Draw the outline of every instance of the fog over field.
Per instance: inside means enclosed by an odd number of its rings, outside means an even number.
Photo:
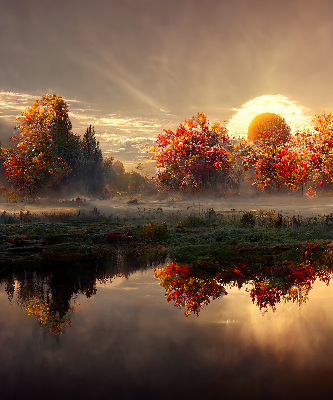
[[[155,196],[139,196],[133,201],[133,197],[126,195],[116,197],[110,200],[98,200],[81,197],[73,198],[66,198],[58,200],[43,199],[30,203],[19,202],[17,203],[1,203],[0,211],[4,211],[12,213],[16,213],[29,211],[33,213],[83,213],[92,213],[97,211],[107,216],[112,215],[121,217],[134,216],[138,213],[148,213],[151,211],[160,211],[164,212],[166,216],[172,213],[188,215],[193,214],[202,214],[212,209],[216,212],[239,212],[254,211],[258,212],[262,211],[266,213],[270,211],[277,213],[281,213],[286,216],[301,215],[307,217],[333,214],[333,197],[328,195],[317,198],[311,198],[294,194],[284,196],[264,195],[248,196],[212,197],[194,197],[171,194]]]

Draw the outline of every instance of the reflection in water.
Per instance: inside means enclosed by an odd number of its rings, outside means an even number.
[[[332,247],[308,245],[300,260],[287,261],[267,266],[259,266],[250,262],[231,265],[206,265],[200,264],[194,267],[182,265],[172,262],[161,268],[155,268],[155,278],[160,279],[160,284],[165,290],[167,302],[172,301],[178,308],[183,308],[186,316],[193,314],[199,315],[200,311],[213,300],[226,296],[231,287],[245,288],[254,303],[262,312],[270,308],[274,310],[279,302],[294,302],[300,305],[306,301],[313,284],[316,279],[328,284],[333,275],[332,254]],[[45,267],[38,271],[22,270],[2,272],[0,276],[0,283],[5,283],[5,291],[10,302],[16,301],[23,311],[32,316],[36,317],[41,327],[56,335],[62,334],[71,321],[74,310],[78,305],[76,301],[79,294],[89,298],[97,293],[96,283],[110,283],[117,277],[127,277],[132,273],[142,267],[135,256],[121,253],[104,265],[81,264],[73,265],[70,269],[59,266],[48,271]]]
[[[60,265],[53,265],[52,269],[46,269],[45,266],[42,270],[36,271],[19,269],[16,271],[7,272],[3,271],[0,276],[0,284],[5,282],[5,291],[10,302],[15,300],[20,307],[24,311],[29,315],[36,317],[41,327],[56,335],[62,334],[71,321],[71,317],[74,311],[77,306],[76,301],[77,296],[81,294],[88,298],[96,294],[96,283],[111,283],[114,278],[121,277],[127,277],[138,268],[138,264],[134,262],[133,257],[125,254],[117,255],[115,260],[109,260],[106,266],[101,266],[97,267],[92,264],[79,264],[72,266],[69,270]]]
[[[166,269],[160,268],[160,280],[154,278],[152,267],[143,271],[134,258],[121,254],[118,258],[103,266],[84,265],[58,266],[52,269],[0,271],[0,353],[1,399],[72,399],[111,398],[128,400],[137,399],[211,399],[223,396],[229,399],[297,399],[332,398],[333,392],[330,376],[333,372],[333,317],[331,306],[333,299],[333,289],[324,285],[333,277],[330,248],[319,247],[307,250],[299,261],[287,262],[259,268],[250,262],[243,264],[180,268],[175,264]],[[200,314],[200,318],[186,318],[164,299],[164,289],[158,284],[164,280],[168,283],[172,302],[176,300],[191,313]],[[272,289],[279,288],[280,312],[261,314],[259,308],[271,310],[272,305],[263,299],[272,298]],[[284,297],[304,301],[308,289],[313,287],[310,302],[300,309],[284,302]],[[63,331],[64,335],[54,336],[48,332],[53,325],[56,334]],[[259,289],[259,295],[254,295],[252,304],[250,295],[252,289]],[[201,314],[200,309],[214,299],[208,307]],[[29,318],[22,307],[35,315]],[[324,282],[313,283],[317,276]],[[37,317],[43,329],[38,329]],[[114,279],[117,275],[125,278]]]
[[[300,305],[307,301],[309,292],[316,278],[328,284],[333,275],[332,254],[332,247],[308,245],[301,260],[288,261],[265,267],[254,266],[248,263],[226,266],[222,268],[208,268],[206,264],[192,267],[171,262],[164,267],[155,269],[155,277],[159,279],[161,286],[165,289],[167,301],[173,301],[176,307],[185,308],[184,312],[187,317],[192,313],[197,315],[204,306],[210,303],[210,299],[216,299],[228,293],[226,288],[235,286],[239,288],[245,286],[253,301],[262,311],[266,311],[270,306],[275,311],[277,303],[292,301]]]
[[[185,315],[189,316],[192,312],[198,315],[203,306],[210,303],[210,298],[216,299],[227,293],[222,282],[218,279],[218,275],[214,273],[211,275],[205,270],[201,270],[194,272],[189,266],[179,266],[173,262],[171,262],[161,269],[155,269],[155,277],[161,280],[161,285],[165,288],[167,301],[174,301],[175,306],[181,308],[182,306],[186,308]]]

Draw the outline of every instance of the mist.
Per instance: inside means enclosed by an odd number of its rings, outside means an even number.
[[[132,0],[118,1],[97,0],[94,4],[85,0],[67,3],[37,0],[32,7],[17,0],[4,2],[0,20],[1,55],[0,60],[0,140],[4,146],[12,134],[17,118],[24,107],[33,103],[33,99],[47,93],[56,93],[68,101],[74,133],[82,135],[89,124],[93,124],[104,155],[118,158],[132,169],[141,162],[148,162],[146,151],[163,129],[175,129],[180,122],[202,110],[210,121],[226,124],[242,105],[264,94],[283,95],[308,110],[311,115],[333,106],[331,76],[333,57],[327,50],[332,46],[333,28],[330,17],[333,6],[329,0],[323,0],[315,4],[311,1],[236,0],[232,2],[211,0],[203,4],[197,0],[166,1],[144,0],[138,3]]]
[[[205,111],[211,119],[228,118],[232,109],[259,95],[267,93],[284,94],[295,99],[308,107],[332,106],[330,80],[332,57],[327,51],[331,44],[332,28],[329,16],[333,5],[327,0],[315,4],[310,1],[281,2],[257,0],[250,1],[238,0],[230,2],[207,1],[204,7],[197,1],[166,2],[147,0],[137,3],[129,0],[122,2],[97,1],[93,6],[87,1],[66,3],[66,12],[51,1],[37,2],[32,9],[17,1],[5,2],[0,22],[5,57],[1,58],[0,87],[9,90],[32,92],[36,90],[45,91],[50,88],[68,98],[75,97],[94,104],[104,112],[146,113],[151,114],[162,108],[177,115],[181,120],[199,110]],[[313,19],[313,15],[320,15],[319,19]]]
[[[7,145],[9,141],[9,139],[13,136],[13,132],[14,130],[12,125],[11,124],[12,120],[7,122],[4,117],[2,120],[0,118],[0,141],[2,145]]]

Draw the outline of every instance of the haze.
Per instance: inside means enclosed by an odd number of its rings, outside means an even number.
[[[226,1],[209,0],[204,2],[197,0],[97,0],[93,2],[85,0],[58,1],[42,0],[2,0],[0,19],[0,139],[4,142],[11,136],[16,117],[24,106],[32,105],[34,99],[50,92],[63,96],[69,103],[74,131],[81,134],[89,124],[94,125],[104,153],[128,162],[146,158],[145,151],[164,128],[174,128],[183,120],[201,111],[205,112],[209,120],[223,123],[231,118],[235,109],[252,99],[265,94],[280,94],[309,110],[313,116],[324,108],[331,112],[333,108],[331,73],[333,58],[332,52],[333,30],[331,19],[333,4],[330,0],[305,0],[240,0]]]

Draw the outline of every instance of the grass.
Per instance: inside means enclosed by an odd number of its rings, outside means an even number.
[[[19,258],[28,260],[33,258],[34,262],[42,262],[52,260],[67,260],[68,264],[83,259],[98,259],[116,251],[121,246],[125,252],[137,252],[144,262],[161,257],[169,257],[179,262],[191,264],[211,264],[217,261],[227,263],[252,259],[267,260],[271,257],[288,259],[299,255],[307,242],[316,243],[328,243],[333,241],[333,219],[331,214],[315,217],[287,217],[273,211],[242,212],[234,210],[230,212],[215,212],[212,208],[196,214],[185,215],[180,212],[147,211],[143,212],[128,211],[126,215],[105,215],[92,212],[72,213],[31,213],[31,212],[12,214],[4,212],[0,215],[0,239],[1,265]],[[106,236],[114,231],[120,240],[108,241]]]

